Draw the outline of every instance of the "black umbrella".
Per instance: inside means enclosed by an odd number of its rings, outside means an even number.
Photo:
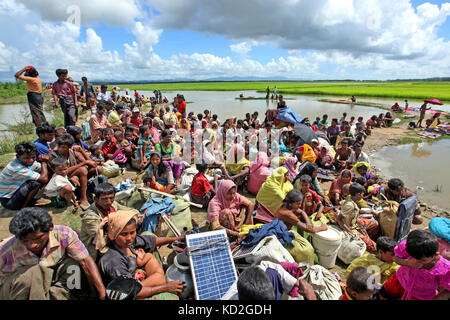
[[[295,124],[294,127],[295,132],[297,136],[299,136],[302,141],[305,142],[302,144],[309,143],[310,143],[312,139],[317,139],[318,141],[318,138],[316,134],[312,128],[306,125],[302,124]]]

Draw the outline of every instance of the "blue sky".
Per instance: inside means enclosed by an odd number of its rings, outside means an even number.
[[[290,0],[243,0],[238,2],[223,0],[197,0],[117,0],[107,3],[102,0],[2,0],[0,7],[0,82],[11,78],[11,71],[32,64],[40,69],[43,78],[53,78],[54,69],[58,67],[70,68],[75,76],[86,74],[96,79],[141,80],[143,75],[150,80],[178,78],[203,79],[211,77],[247,77],[305,79],[373,79],[422,78],[448,75],[450,60],[447,53],[450,48],[450,3],[446,1],[391,0],[322,0],[294,2]],[[81,25],[67,23],[69,8],[75,4],[81,13]]]

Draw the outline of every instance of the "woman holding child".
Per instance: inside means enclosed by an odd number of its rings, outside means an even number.
[[[119,210],[108,215],[101,223],[95,240],[96,248],[101,254],[98,264],[103,281],[106,286],[113,280],[119,278],[133,278],[140,281],[141,289],[135,298],[139,299],[151,298],[159,300],[178,300],[177,293],[183,292],[183,282],[176,280],[177,281],[166,282],[163,268],[151,252],[155,250],[158,244],[156,237],[149,235],[137,235],[138,214],[134,211]]]

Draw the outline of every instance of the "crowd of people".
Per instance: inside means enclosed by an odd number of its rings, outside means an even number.
[[[181,281],[167,281],[163,264],[156,250],[159,246],[184,240],[184,236],[164,238],[142,229],[148,207],[127,207],[115,201],[116,187],[107,182],[97,183],[90,189],[90,183],[104,173],[107,163],[144,175],[141,181],[150,189],[169,196],[177,194],[185,173],[190,170],[196,172],[189,187],[189,200],[203,207],[207,211],[205,230],[225,230],[231,244],[240,243],[246,236],[242,229],[259,228],[276,220],[293,234],[291,245],[286,247],[298,263],[319,264],[310,236],[333,227],[364,243],[368,252],[353,261],[348,267],[341,300],[393,299],[448,299],[450,286],[449,239],[449,219],[436,218],[428,230],[416,230],[399,242],[383,234],[380,213],[374,205],[384,201],[400,203],[415,196],[397,177],[384,184],[371,170],[370,159],[363,149],[366,139],[374,131],[392,124],[393,116],[388,112],[364,121],[363,117],[349,117],[345,112],[341,119],[333,118],[330,123],[326,114],[312,122],[307,117],[300,123],[316,135],[307,141],[288,122],[278,121],[277,114],[288,106],[279,94],[277,108],[268,110],[261,122],[258,112],[223,119],[207,110],[200,114],[188,113],[184,95],[177,95],[171,103],[156,89],[152,98],[145,98],[135,90],[134,99],[114,88],[110,93],[104,84],[98,92],[83,76],[81,90],[77,89],[66,70],[57,69],[57,80],[52,86],[53,103],[64,112],[64,127],[56,128],[37,112],[32,113],[37,137],[34,142],[24,142],[16,145],[16,157],[0,172],[0,202],[5,209],[17,210],[8,228],[13,236],[0,243],[0,299],[67,299],[80,292],[68,286],[67,268],[81,265],[83,272],[83,293],[92,298],[115,299],[114,292],[126,286],[130,297],[138,299],[177,299],[185,287]],[[289,273],[278,265],[260,264],[241,272],[237,285],[237,299],[276,299],[296,287],[304,299],[318,299],[310,283]],[[40,203],[45,198],[50,199],[52,208],[73,207],[75,213],[81,209],[81,229],[75,231],[66,226],[53,225],[52,218]],[[17,74],[36,94],[29,96],[31,110],[39,109],[38,83],[28,67]],[[380,266],[382,279],[373,286],[369,285],[370,267]],[[423,224],[419,205],[412,207],[412,224]],[[91,114],[83,126],[78,120],[79,107]],[[323,176],[333,181],[329,187],[325,187]],[[28,71],[26,78],[19,74]]]

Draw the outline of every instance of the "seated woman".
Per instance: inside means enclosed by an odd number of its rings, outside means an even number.
[[[308,261],[310,265],[314,264],[314,250],[310,243],[299,234],[305,232],[310,233],[314,233],[327,230],[328,228],[326,225],[314,226],[311,222],[308,216],[304,211],[300,209],[302,198],[303,198],[299,190],[292,190],[287,193],[285,198],[275,214],[275,218],[284,222],[288,230],[294,233],[294,242],[293,240],[294,248],[291,250],[297,249],[301,252],[301,256],[296,258],[297,262]]]
[[[352,177],[352,173],[350,170],[346,169],[341,172],[341,173],[339,177],[332,182],[329,191],[328,196],[331,202],[335,205],[339,205],[340,201],[344,199],[343,189],[345,185],[351,183]]]
[[[426,127],[431,129],[435,129],[439,127],[437,126],[441,124],[441,123],[439,118],[441,114],[442,113],[435,113],[430,119],[426,120]]]
[[[312,179],[312,184],[311,189],[315,191],[318,195],[320,197],[321,201],[326,203],[327,204],[331,204],[331,202],[330,201],[321,188],[317,178],[318,172],[318,165],[315,163],[307,162],[300,171],[294,181],[294,187],[296,190],[300,190],[301,186],[300,185],[300,177],[305,174],[310,176]]]
[[[273,171],[272,175],[267,178],[263,184],[256,197],[258,203],[265,207],[263,208],[259,207],[258,210],[262,210],[267,209],[273,216],[285,198],[287,193],[293,189],[292,185],[288,179],[288,170],[284,167],[279,167]]]
[[[155,150],[159,152],[161,156],[164,163],[170,166],[173,172],[173,176],[176,181],[181,175],[181,174],[184,169],[184,165],[182,161],[176,161],[175,158],[177,156],[176,152],[176,148],[172,140],[172,131],[167,129],[162,132],[161,136],[162,140],[155,145]]]
[[[225,229],[229,237],[239,237],[239,230],[242,225],[253,225],[253,213],[255,205],[245,197],[237,193],[237,186],[232,180],[221,180],[218,185],[215,197],[210,202],[208,206],[207,217],[207,223],[210,231],[211,230]]]
[[[176,192],[175,187],[176,183],[170,166],[163,162],[160,152],[154,151],[150,154],[150,164],[148,168],[148,172],[147,177],[145,184],[149,186],[154,189],[165,192],[171,194],[175,194]]]
[[[249,179],[247,187],[248,191],[255,196],[259,191],[261,187],[266,180],[273,172],[269,169],[270,160],[265,152],[259,152],[256,156],[255,162],[253,162],[250,168],[250,172]]]
[[[156,237],[149,235],[137,235],[138,214],[134,211],[119,210],[110,214],[101,222],[96,238],[96,249],[99,250],[101,255],[98,262],[99,270],[106,287],[113,280],[117,278],[131,278],[140,279],[142,287],[136,297],[138,299],[144,299],[159,295],[155,298],[167,300],[178,300],[177,294],[183,292],[183,283],[177,280],[167,283],[165,277],[163,268],[152,253],[158,244]]]
[[[322,146],[320,149],[319,155],[317,161],[316,159],[316,164],[322,169],[334,171],[335,169],[334,164],[333,166],[334,160],[332,156],[329,151],[329,148],[326,146]]]
[[[293,183],[298,174],[298,169],[297,171],[298,165],[298,161],[297,157],[290,157],[288,158],[287,158],[284,165],[288,170],[288,180],[292,183]]]
[[[391,127],[393,122],[393,115],[392,117],[391,112],[386,112],[385,117],[384,115],[385,122],[387,127]]]
[[[245,150],[241,144],[236,143],[227,151],[227,157],[225,163],[220,167],[226,179],[231,180],[235,182],[237,186],[243,185],[243,179],[249,175],[251,163],[245,158]]]

